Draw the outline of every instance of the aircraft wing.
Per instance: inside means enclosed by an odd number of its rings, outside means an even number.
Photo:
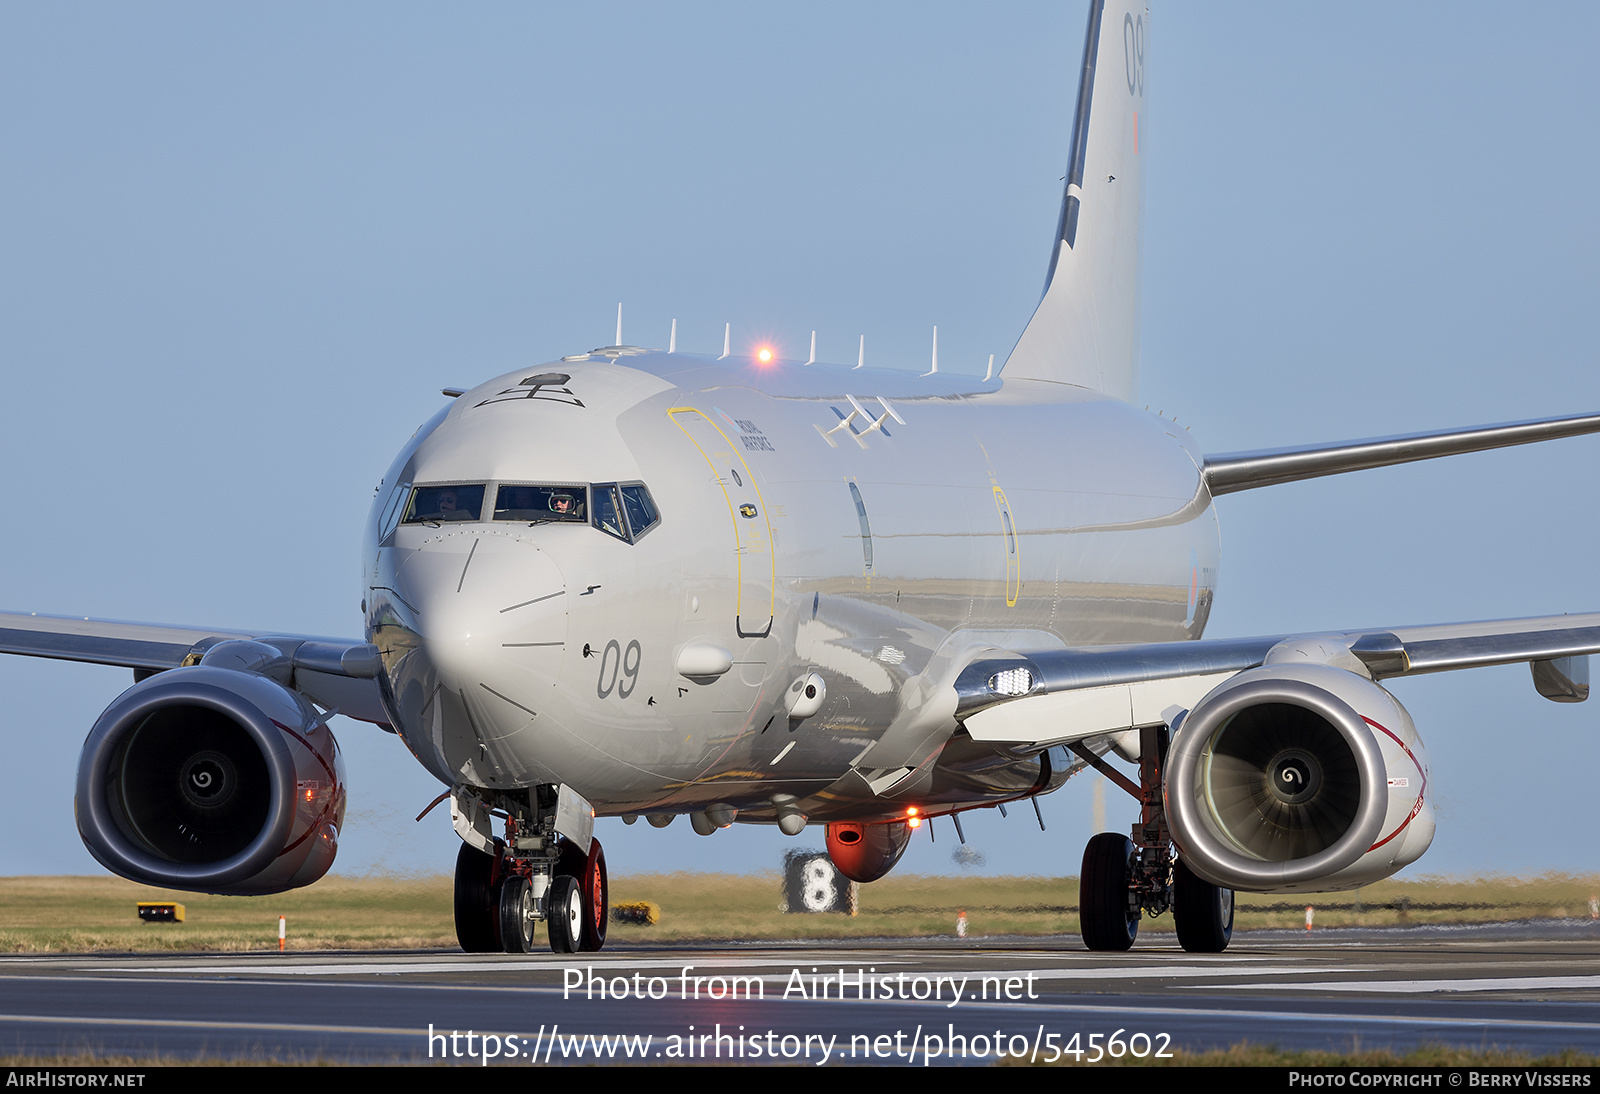
[[[1170,721],[1178,711],[1191,709],[1213,688],[1235,674],[1274,660],[1313,661],[1345,668],[1377,679],[1517,662],[1529,662],[1536,690],[1553,701],[1580,702],[1589,696],[1587,654],[1600,652],[1600,613],[1308,634],[989,654],[975,659],[957,676],[957,715],[975,741],[1032,746],[1062,744]]]
[[[379,666],[377,649],[361,640],[262,633],[24,613],[0,613],[0,652],[131,668],[138,679],[148,674],[199,663],[211,646],[234,640],[261,642],[280,650],[292,665],[294,688],[326,707],[356,719],[387,726],[388,718],[381,705],[375,679]]]
[[[1212,496],[1323,476],[1600,432],[1600,413],[1479,426],[1469,429],[1418,433],[1325,444],[1206,456],[1203,473]]]

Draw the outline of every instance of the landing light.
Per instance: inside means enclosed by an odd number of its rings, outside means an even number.
[[[770,363],[773,358],[773,351],[768,347],[763,346],[759,349],[756,355],[758,360],[763,364]]]
[[[1026,695],[1033,687],[1032,673],[1026,668],[1016,668],[1001,671],[993,675],[988,682],[989,690],[997,695],[1010,696]]]

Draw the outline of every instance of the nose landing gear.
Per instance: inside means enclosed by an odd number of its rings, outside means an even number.
[[[551,813],[538,810],[535,787],[523,803],[505,794],[494,794],[494,801],[481,804],[505,816],[506,839],[488,841],[487,851],[464,841],[456,862],[454,909],[458,941],[465,952],[533,953],[536,923],[546,921],[549,946],[555,953],[596,952],[605,944],[609,916],[608,877],[601,841],[591,838],[587,853],[574,841],[554,833]],[[484,839],[482,833],[473,831],[473,839]]]

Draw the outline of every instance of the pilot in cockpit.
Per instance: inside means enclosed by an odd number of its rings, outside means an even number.
[[[471,520],[475,519],[475,514],[465,509],[459,507],[457,493],[453,490],[446,489],[440,492],[437,499],[438,511],[437,519],[443,521],[452,521]]]

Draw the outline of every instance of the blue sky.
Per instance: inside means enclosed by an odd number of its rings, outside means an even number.
[[[628,341],[661,345],[677,317],[680,349],[718,351],[723,324],[803,353],[812,328],[823,359],[851,361],[861,334],[875,363],[924,369],[931,326],[939,324],[942,368],[975,370],[1007,352],[1039,296],[1057,210],[1082,42],[1083,5],[485,5],[7,5],[0,9],[0,460],[14,488],[0,544],[0,604],[8,609],[333,634],[358,632],[357,550],[367,499],[395,450],[441,402],[437,390],[609,342],[619,299]],[[1142,395],[1215,452],[1600,410],[1594,328],[1600,267],[1594,188],[1600,90],[1590,76],[1600,8],[1186,5],[1155,8],[1148,64]],[[1600,609],[1593,479],[1600,439],[1590,438],[1268,489],[1219,501],[1224,555],[1213,637]],[[1600,762],[1600,708],[1545,703],[1520,666],[1397,682],[1431,752],[1441,829],[1423,871],[1595,871],[1588,786]],[[97,714],[130,680],[126,671],[0,658],[7,749],[0,874],[98,871],[76,838],[71,802],[77,750]],[[409,819],[439,791],[391,736],[342,722],[353,796],[339,871],[443,872],[455,855],[447,818]],[[1074,873],[1090,828],[1091,783],[1082,779],[1044,802],[1045,834],[1026,809],[966,823],[991,872]],[[603,823],[612,870],[769,868],[792,842],[766,828],[708,837]],[[947,824],[902,869],[955,872]],[[1133,815],[1111,790],[1107,815],[1118,828]]]

